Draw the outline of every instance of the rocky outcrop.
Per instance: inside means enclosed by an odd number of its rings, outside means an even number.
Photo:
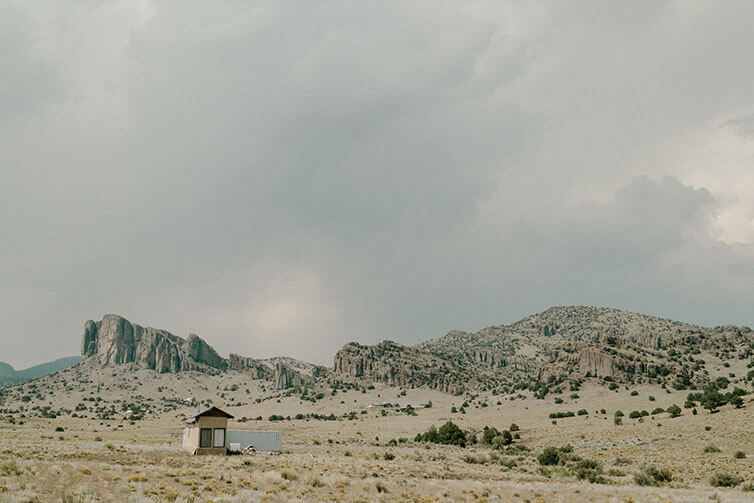
[[[195,361],[200,362],[214,368],[223,369],[227,368],[227,361],[215,352],[213,348],[198,336],[195,334],[189,334],[186,340],[187,350],[188,356]]]
[[[82,358],[95,358],[102,365],[133,363],[141,367],[155,370],[163,373],[168,372],[173,373],[186,370],[221,371],[227,367],[227,361],[218,355],[213,348],[195,334],[185,340],[164,330],[141,326],[133,323],[118,315],[106,314],[100,322],[86,321],[82,344]]]
[[[82,358],[95,360],[101,365],[133,364],[163,373],[173,373],[191,370],[211,373],[232,370],[248,373],[250,378],[272,381],[278,389],[282,389],[299,386],[315,378],[326,374],[326,369],[290,358],[279,357],[268,360],[261,360],[230,353],[228,360],[223,358],[208,344],[196,334],[190,334],[185,340],[164,330],[148,327],[143,327],[117,315],[107,314],[98,322],[90,320],[85,323],[82,345]]]
[[[274,373],[268,365],[266,365],[260,360],[231,353],[228,360],[228,369],[248,372],[252,378],[259,379],[274,380]]]
[[[473,373],[464,370],[454,362],[413,347],[406,346],[390,341],[384,341],[372,346],[367,346],[352,342],[345,345],[334,357],[334,375],[382,382],[392,386],[411,387],[409,388],[424,386],[442,391],[456,394],[473,387],[478,383]]]
[[[281,362],[277,362],[275,366],[274,379],[275,385],[277,389],[285,389],[303,385],[307,380],[307,378],[299,372]]]
[[[552,350],[549,362],[540,369],[539,379],[545,381],[551,376],[563,377],[594,377],[612,381],[627,382],[642,381],[646,379],[651,379],[674,372],[674,367],[663,362],[654,360],[632,353],[622,353],[615,351],[608,352],[601,348],[579,343],[566,343],[556,349]]]

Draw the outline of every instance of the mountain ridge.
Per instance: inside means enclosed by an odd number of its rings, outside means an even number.
[[[371,345],[349,342],[334,354],[332,367],[325,367],[287,357],[260,359],[231,353],[226,359],[195,333],[182,338],[165,330],[142,326],[115,314],[105,314],[100,321],[87,320],[81,342],[82,360],[100,367],[113,367],[128,364],[162,373],[196,372],[215,375],[238,370],[253,379],[269,380],[277,390],[341,381],[371,381],[404,387],[425,387],[455,394],[471,389],[511,390],[516,387],[592,378],[605,382],[650,382],[673,387],[701,387],[710,381],[709,364],[722,365],[725,358],[750,356],[754,350],[754,335],[749,327],[723,325],[711,328],[611,308],[587,306],[555,306],[506,325],[493,325],[474,332],[451,330],[441,337],[410,346],[387,340]],[[6,384],[16,384],[16,375],[4,377]],[[0,382],[11,368],[0,366]],[[704,350],[707,355],[704,359],[691,356]]]
[[[75,365],[81,361],[81,356],[72,356],[70,357],[62,357],[55,360],[34,365],[24,369],[17,370],[11,365],[4,362],[0,362],[0,388],[25,382],[45,376]]]

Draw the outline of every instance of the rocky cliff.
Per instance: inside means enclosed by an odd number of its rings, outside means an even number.
[[[209,373],[216,373],[230,370],[246,373],[253,379],[263,379],[273,382],[277,388],[282,389],[299,386],[327,373],[326,368],[288,358],[282,357],[268,359],[257,359],[234,354],[230,354],[228,359],[223,358],[208,344],[196,334],[191,334],[185,339],[164,330],[148,327],[143,327],[115,314],[106,314],[100,322],[90,320],[85,323],[82,345],[82,358],[92,359],[104,366],[130,363],[163,373],[174,373],[191,370]]]
[[[365,378],[395,386],[412,387],[424,386],[455,394],[474,386],[478,381],[471,370],[465,370],[451,361],[414,347],[405,346],[391,341],[384,341],[372,346],[363,345],[353,342],[346,344],[334,357],[334,374],[354,378]]]
[[[189,370],[210,371],[221,371],[226,369],[227,361],[216,353],[214,349],[199,337],[193,334],[186,339],[174,335],[164,330],[142,326],[132,323],[120,316],[107,313],[100,322],[86,321],[82,343],[82,358],[95,358],[102,365],[133,363],[141,367],[155,370],[159,372],[176,372]]]

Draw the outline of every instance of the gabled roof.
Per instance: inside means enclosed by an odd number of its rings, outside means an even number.
[[[214,406],[212,406],[196,414],[185,421],[185,422],[190,423],[195,423],[198,419],[198,418],[203,416],[218,417],[233,418],[232,415]]]

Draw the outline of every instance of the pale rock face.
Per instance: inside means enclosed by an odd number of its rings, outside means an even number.
[[[275,358],[268,360],[262,360],[231,354],[228,359],[221,357],[213,348],[197,335],[191,334],[185,339],[164,330],[148,327],[143,327],[115,314],[106,314],[100,322],[90,320],[85,323],[82,341],[82,357],[96,359],[100,365],[104,366],[130,363],[163,373],[174,373],[191,370],[213,373],[228,370],[247,371],[252,379],[263,379],[274,382],[277,388],[283,389],[301,385],[315,377],[323,376],[327,371],[325,368],[287,358]]]
[[[274,379],[277,389],[285,389],[301,385],[305,382],[305,378],[300,373],[284,364],[281,362],[277,362],[275,366],[275,374]]]
[[[117,315],[106,314],[100,322],[86,321],[82,344],[82,357],[87,358],[94,357],[103,365],[133,363],[143,367],[165,373],[173,373],[185,370],[224,370],[227,365],[226,360],[219,356],[213,348],[196,335],[192,335],[186,340],[163,330],[137,325]]]
[[[414,347],[404,346],[391,341],[384,341],[373,346],[366,346],[354,342],[346,344],[334,357],[334,374],[355,378],[365,378],[395,386],[408,387],[424,386],[450,393],[457,393],[475,384],[475,379],[470,372],[466,372],[453,362]]]
[[[251,378],[272,380],[274,377],[274,373],[270,367],[266,365],[260,360],[231,353],[228,360],[228,369],[244,371],[249,373],[253,377]]]

